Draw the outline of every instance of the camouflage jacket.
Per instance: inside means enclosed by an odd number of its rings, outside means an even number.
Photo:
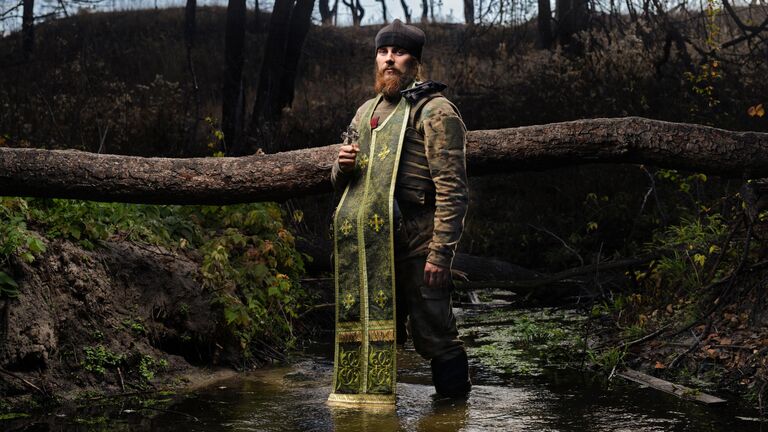
[[[403,222],[407,231],[408,243],[406,257],[427,255],[427,262],[450,269],[462,231],[468,204],[468,193],[465,156],[465,140],[466,128],[455,106],[441,95],[437,94],[413,107],[403,146],[395,189],[395,197],[403,217]],[[332,168],[331,180],[336,190],[343,190],[349,178],[340,169],[337,161]],[[375,98],[365,102],[358,110],[350,125],[357,130],[361,117]],[[381,112],[377,106],[374,116]],[[405,257],[400,253],[398,259]]]

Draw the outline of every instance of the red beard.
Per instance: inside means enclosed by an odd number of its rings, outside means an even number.
[[[385,75],[383,71],[377,69],[376,74],[375,86],[374,88],[376,93],[381,93],[389,100],[394,100],[398,99],[400,95],[400,91],[405,89],[415,78],[417,68],[413,65],[408,65],[407,69],[404,73],[394,69],[394,74],[389,74]]]

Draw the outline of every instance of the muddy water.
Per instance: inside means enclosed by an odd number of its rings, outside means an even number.
[[[557,367],[553,361],[545,367],[527,367],[525,373],[503,361],[521,363],[502,348],[520,343],[503,339],[503,333],[511,324],[491,325],[473,324],[470,318],[461,329],[472,342],[473,391],[467,401],[451,401],[435,396],[430,381],[428,364],[409,348],[399,353],[398,401],[395,407],[377,410],[328,406],[325,402],[330,390],[332,364],[330,359],[331,345],[318,345],[304,359],[289,367],[265,369],[223,382],[188,395],[136,405],[92,407],[46,414],[32,420],[0,423],[0,430],[29,431],[260,431],[428,431],[432,432],[453,431],[694,431],[698,432],[717,431],[739,432],[768,431],[768,425],[761,426],[752,411],[740,408],[737,403],[717,408],[698,405],[628,383],[616,382],[607,383],[601,376]],[[546,327],[553,319],[539,312],[535,320],[526,323],[514,333],[528,332],[528,341],[540,338],[547,344],[558,334],[546,332],[567,326],[575,320],[558,321],[556,326]],[[521,314],[512,320],[522,322]]]

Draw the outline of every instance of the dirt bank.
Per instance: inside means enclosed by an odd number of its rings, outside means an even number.
[[[0,302],[2,322],[0,337],[0,394],[5,408],[34,400],[66,400],[98,394],[110,394],[193,384],[221,374],[207,371],[203,366],[217,363],[222,353],[216,341],[216,314],[211,304],[212,294],[201,286],[199,272],[200,265],[197,259],[157,247],[139,245],[127,242],[105,242],[90,252],[69,241],[48,241],[47,252],[32,264],[15,263],[14,274],[21,290],[18,298]]]

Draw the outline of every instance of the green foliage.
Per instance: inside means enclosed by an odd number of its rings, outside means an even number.
[[[613,371],[623,360],[626,355],[626,348],[623,349],[618,347],[610,347],[610,348],[600,351],[587,350],[587,355],[590,362],[607,372]]]
[[[246,356],[250,354],[251,343],[258,340],[264,343],[284,342],[290,345],[294,339],[292,324],[305,294],[297,282],[304,271],[302,258],[294,247],[294,237],[283,227],[280,208],[274,204],[252,204],[224,207],[204,207],[200,214],[207,226],[217,229],[218,235],[209,239],[200,247],[204,255],[202,271],[205,286],[217,293],[217,303],[221,309],[225,326],[236,337]]]
[[[113,352],[109,350],[102,345],[84,347],[85,357],[81,364],[86,370],[102,375],[105,373],[107,368],[117,367],[120,363],[124,361],[124,356]]]
[[[75,242],[87,249],[93,249],[106,240],[127,240],[148,243],[174,249],[194,249],[202,256],[201,271],[204,286],[214,292],[214,304],[220,310],[222,331],[241,347],[244,354],[250,355],[252,343],[258,341],[279,346],[292,343],[294,339],[292,321],[306,296],[298,283],[304,271],[302,256],[295,250],[293,236],[283,225],[281,207],[267,203],[214,207],[137,205],[53,199],[0,198],[0,266],[0,297],[18,296],[18,287],[6,267],[10,256],[17,256],[29,262],[45,250],[45,243],[35,232],[27,229],[28,224],[52,239],[59,238]],[[94,370],[101,371],[105,363],[98,358],[105,352],[90,348],[89,353],[97,358],[85,363]],[[134,333],[142,335],[148,331],[140,321],[127,320],[123,324]],[[180,304],[180,312],[189,313],[189,305]]]
[[[129,319],[123,320],[123,325],[134,333],[138,335],[146,335],[147,331],[142,322]]]
[[[93,249],[98,242],[110,239],[123,239],[146,242],[152,244],[171,246],[181,239],[198,238],[201,228],[185,217],[187,210],[180,206],[157,206],[55,199],[36,199],[30,201],[31,214],[42,227],[49,238],[63,238],[77,242],[86,249]]]
[[[46,251],[45,243],[37,234],[27,229],[27,222],[29,218],[29,208],[25,199],[15,198],[0,198],[0,298],[14,298],[19,295],[18,284],[11,275],[9,265],[12,257],[17,257],[28,263],[34,261],[35,257]]]
[[[142,355],[139,361],[138,368],[139,375],[147,382],[153,380],[157,371],[167,368],[168,362],[164,359],[155,360],[154,358],[148,355]]]

